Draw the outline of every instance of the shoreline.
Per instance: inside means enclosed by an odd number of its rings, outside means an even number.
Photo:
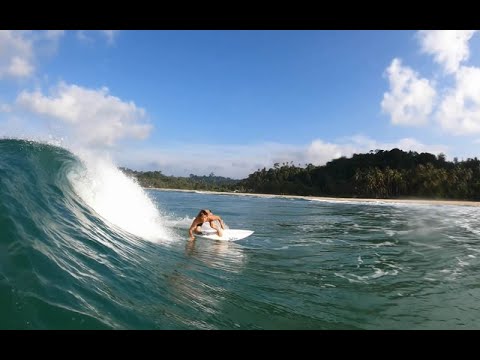
[[[396,203],[411,204],[434,205],[472,206],[475,207],[480,207],[480,202],[476,201],[458,200],[444,200],[422,199],[384,199],[362,198],[351,198],[329,197],[306,196],[290,195],[268,194],[229,192],[221,192],[202,190],[171,189],[167,188],[143,188],[146,189],[162,191],[182,192],[186,192],[203,194],[222,195],[245,196],[250,196],[266,198],[274,198],[297,199],[332,202],[356,202],[363,203],[367,202],[374,203]]]

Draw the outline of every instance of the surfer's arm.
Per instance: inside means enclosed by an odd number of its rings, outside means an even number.
[[[193,230],[196,228],[197,225],[194,221],[189,229],[189,235],[191,240],[194,240]]]
[[[220,216],[214,215],[213,214],[210,218],[210,224],[212,228],[216,228],[212,225],[214,221],[218,220],[223,230],[225,228],[224,225],[224,223]]]

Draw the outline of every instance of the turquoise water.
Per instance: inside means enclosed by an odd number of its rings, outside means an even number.
[[[15,140],[0,140],[0,329],[479,329],[480,289],[480,225],[475,207],[373,203],[348,203],[148,190],[144,191],[106,162],[84,156],[80,159],[66,150],[48,145]],[[188,242],[188,227],[200,208],[208,208],[221,215],[230,228],[255,230],[252,236],[234,243],[215,242],[203,239]]]

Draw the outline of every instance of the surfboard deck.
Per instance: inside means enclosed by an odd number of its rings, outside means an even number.
[[[194,234],[195,238],[196,237],[213,240],[224,241],[235,241],[243,239],[253,234],[255,232],[250,230],[234,229],[224,229],[222,238],[218,236],[215,230],[211,229],[205,230],[207,229],[202,229],[202,234]]]

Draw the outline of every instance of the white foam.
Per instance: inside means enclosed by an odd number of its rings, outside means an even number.
[[[186,217],[180,218],[176,217],[172,214],[170,215],[165,215],[164,218],[164,224],[170,228],[173,228],[188,229],[192,223],[194,219],[194,217],[184,216]]]
[[[349,281],[349,282],[360,283],[368,283],[368,280],[373,280],[387,275],[394,276],[398,275],[398,271],[396,270],[388,271],[384,271],[378,268],[374,267],[371,268],[374,270],[373,274],[365,275],[363,275],[363,276],[352,273],[343,274],[339,273],[334,273],[335,276],[343,278]]]
[[[151,241],[167,241],[173,238],[171,234],[164,225],[159,211],[143,190],[134,180],[129,178],[118,169],[110,159],[87,151],[82,151],[78,153],[84,165],[72,170],[68,176],[76,193],[95,211],[103,218],[109,222],[133,234]]]
[[[395,236],[397,232],[393,230],[387,229],[384,230],[384,231],[387,236],[391,237]]]
[[[470,265],[470,263],[465,261],[464,261],[458,257],[456,257],[459,266],[462,267]]]
[[[411,241],[409,241],[409,243],[415,246],[426,247],[432,249],[441,249],[441,247],[439,246],[423,243]]]

